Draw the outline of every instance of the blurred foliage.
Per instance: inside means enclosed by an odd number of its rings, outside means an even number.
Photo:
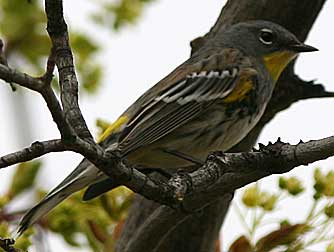
[[[26,190],[30,188],[35,184],[35,180],[39,170],[41,166],[41,162],[37,161],[33,161],[31,162],[25,162],[18,165],[13,176],[13,178],[9,187],[8,197],[13,198],[15,197]]]
[[[142,14],[144,7],[155,0],[120,0],[116,1],[104,0],[96,0],[99,4],[99,9],[92,16],[92,18],[96,23],[105,27],[109,27],[115,30],[119,30],[125,26],[129,24],[135,24],[138,20]]]
[[[263,210],[270,211],[274,209],[277,200],[277,196],[272,194],[272,195],[266,192],[260,191],[257,185],[252,187],[251,187],[246,190],[243,195],[242,200],[245,205],[250,208],[257,207],[261,207]]]
[[[46,30],[46,19],[42,5],[42,1],[8,0],[4,0],[0,2],[0,37],[5,41],[5,52],[10,66],[14,68],[18,66],[22,69],[22,65],[27,69],[23,70],[36,75],[43,75],[47,57],[49,55],[51,43]],[[103,74],[103,69],[101,64],[96,62],[95,58],[101,46],[88,35],[71,29],[70,34],[70,40],[75,58],[75,63],[81,85],[84,91],[89,94],[94,93],[100,87]],[[55,81],[52,86],[57,87]]]
[[[258,183],[245,189],[241,199],[243,207],[234,204],[235,208],[246,231],[231,244],[229,250],[231,252],[286,252],[309,251],[317,251],[312,249],[320,244],[325,244],[324,248],[328,251],[334,251],[334,176],[334,172],[330,171],[326,173],[317,168],[314,172],[314,181],[313,188],[315,196],[309,200],[313,201],[311,208],[307,211],[299,213],[299,215],[305,215],[304,220],[292,225],[288,219],[281,220],[280,222],[276,219],[270,220],[271,215],[277,213],[280,208],[284,208],[286,200],[292,197],[302,195],[305,190],[303,183],[295,177],[279,177],[278,182],[277,193],[270,193],[261,189]],[[265,232],[261,231],[271,222],[273,229],[260,237],[256,234]]]
[[[85,34],[76,32],[78,33],[71,32],[70,38],[71,46],[73,50],[74,56],[75,54],[76,69],[79,74],[79,82],[84,90],[88,93],[95,93],[101,85],[101,82],[103,74],[103,68],[101,64],[94,61],[94,56],[98,53],[100,49],[99,45],[94,42]]]
[[[76,193],[67,200],[62,203],[40,222],[42,226],[62,236],[67,243],[73,246],[83,246],[88,245],[95,251],[112,251],[110,245],[113,244],[113,235],[117,225],[124,220],[132,199],[132,195],[131,191],[124,187],[118,187],[118,188],[107,193],[100,198],[83,203],[81,199],[82,197],[82,193]],[[78,237],[78,233],[86,237],[86,242],[82,243]],[[108,250],[104,249],[108,243]]]
[[[68,245],[79,247],[88,247],[95,251],[105,251],[112,252],[115,240],[119,235],[121,227],[126,216],[132,201],[132,192],[125,187],[119,187],[111,191],[96,199],[83,203],[81,199],[84,192],[76,193],[60,204],[52,211],[17,239],[15,243],[15,248],[25,251],[32,245],[31,241],[34,233],[42,232],[39,230],[48,230],[61,236]],[[15,224],[21,217],[24,211],[13,212],[7,210],[7,206],[10,206],[14,198],[24,191],[32,187],[34,184],[36,171],[41,166],[41,162],[30,162],[19,165],[13,177],[12,183],[6,195],[4,195],[0,198],[6,199],[0,210],[0,237],[4,238],[12,236],[13,226],[11,228],[11,223]],[[36,189],[34,191],[38,201],[45,196],[46,192]],[[28,182],[24,182],[21,178],[25,178],[28,173]]]
[[[24,65],[29,71],[27,72],[37,75],[43,75],[45,63],[50,51],[50,47],[51,43],[46,31],[46,19],[42,5],[42,1],[10,0],[4,0],[0,2],[0,37],[5,41],[5,50],[10,66],[15,67]],[[95,93],[101,85],[102,78],[104,73],[102,63],[96,61],[96,56],[100,52],[101,46],[90,36],[85,33],[70,29],[70,40],[75,58],[75,64],[82,89],[89,94]],[[154,0],[131,0],[111,1],[95,0],[96,10],[90,19],[95,23],[105,28],[119,31],[128,24],[135,24],[143,12],[144,7]],[[52,85],[57,88],[56,80]]]
[[[314,197],[317,199],[325,196],[330,197],[334,197],[334,182],[333,184],[334,178],[334,171],[332,171],[326,174],[323,174],[320,169],[316,169],[314,175],[315,182],[314,186],[315,192]]]
[[[0,2],[0,36],[4,39],[6,47],[6,52],[9,59],[15,58],[15,61],[22,61],[30,65],[34,69],[36,73],[41,72],[41,63],[42,57],[48,56],[50,45],[50,41],[46,33],[45,27],[46,19],[43,11],[37,1],[30,3],[26,1],[16,0],[5,0]]]
[[[296,196],[303,192],[304,190],[301,181],[294,177],[287,178],[281,177],[279,180],[279,187],[283,190],[285,190],[290,194],[294,196]]]

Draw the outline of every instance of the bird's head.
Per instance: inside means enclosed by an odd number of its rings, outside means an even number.
[[[295,35],[280,25],[268,21],[258,20],[256,21],[252,21],[244,22],[233,25],[228,29],[217,34],[218,38],[214,39],[224,45],[240,49],[249,55],[263,60],[266,67],[271,74],[273,79],[277,80],[280,74],[290,61],[294,59],[299,53],[317,51],[316,48],[305,44],[299,41]]]

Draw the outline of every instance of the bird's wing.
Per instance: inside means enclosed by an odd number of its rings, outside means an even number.
[[[187,75],[164,88],[163,91],[151,96],[149,100],[142,102],[141,106],[131,118],[124,129],[119,139],[118,149],[122,155],[126,155],[131,152],[143,146],[151,144],[197,116],[205,110],[214,100],[227,98],[237,88],[238,82],[244,69],[238,64],[218,64],[219,60],[215,56],[207,59],[213,63],[202,64],[196,72],[196,70],[188,71]],[[207,64],[215,64],[208,67],[212,70],[207,69]]]
[[[189,61],[194,60],[188,64],[183,64],[139,98],[117,121],[113,123],[103,135],[101,144],[106,148],[114,149],[118,145],[121,152],[124,155],[142,146],[153,142],[195,117],[206,108],[204,106],[210,104],[213,100],[221,98],[228,103],[240,100],[240,96],[245,95],[245,90],[249,87],[237,85],[239,83],[247,83],[247,78],[242,81],[237,81],[248,76],[252,76],[258,74],[252,71],[251,62],[247,62],[247,56],[246,58],[237,50],[231,49],[229,50],[224,50],[221,54],[213,56],[208,55],[199,63],[193,63],[199,60],[192,57]],[[109,179],[90,186],[84,196],[84,200],[89,200],[115,187],[115,184]]]
[[[138,114],[126,127],[125,131],[131,129],[121,141],[118,147],[121,153],[125,155],[130,152],[138,148],[152,143],[166,135],[201,113],[204,108],[212,101],[216,99],[222,99],[228,95],[234,89],[238,75],[238,69],[234,67],[231,71],[227,70],[220,72],[215,71],[207,72],[194,73],[190,75],[162,93],[149,103]]]

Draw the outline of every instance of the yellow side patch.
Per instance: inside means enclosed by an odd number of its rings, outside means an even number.
[[[280,75],[284,69],[288,64],[291,61],[295,58],[297,54],[291,51],[283,51],[279,52],[275,52],[264,57],[264,63],[272,78],[275,82],[277,81]]]
[[[122,130],[124,125],[129,121],[129,118],[126,116],[121,116],[104,131],[100,137],[99,136],[98,143],[99,143],[104,140],[110,135],[114,133],[118,132]]]
[[[249,91],[250,91],[255,88],[254,87],[251,79],[245,78],[240,78],[238,81],[238,83],[235,88],[224,100],[224,102],[229,103],[230,103],[243,100]]]

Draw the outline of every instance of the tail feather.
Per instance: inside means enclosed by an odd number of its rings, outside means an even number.
[[[66,188],[64,188],[64,192],[59,192],[54,194],[50,194],[27,212],[24,216],[20,222],[18,231],[19,235],[20,235],[34,223],[37,221],[65,199],[73,193],[76,192],[71,188],[71,184]]]
[[[96,183],[106,178],[106,176],[98,170],[96,167],[87,161],[85,160],[80,163],[76,169],[67,177],[41,201],[26,213],[20,222],[18,232],[20,236],[26,229],[45,215],[56,206],[72,194],[78,191],[91,184]]]
[[[85,192],[82,199],[84,200],[82,201],[87,201],[95,198],[119,186],[119,184],[114,182],[112,179],[108,178],[104,180],[94,184],[90,185]]]

